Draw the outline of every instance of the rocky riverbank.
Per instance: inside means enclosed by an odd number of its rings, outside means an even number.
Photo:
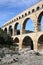
[[[43,54],[41,54],[37,52],[37,54],[35,51],[31,50],[30,52],[28,48],[23,50],[17,51],[13,51],[6,48],[2,48],[4,49],[0,49],[0,65],[43,65]]]

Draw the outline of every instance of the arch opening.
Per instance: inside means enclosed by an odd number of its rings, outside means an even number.
[[[13,31],[12,26],[9,26],[9,33],[12,37],[13,34]]]
[[[14,41],[15,43],[19,43],[19,39],[16,37]]]
[[[6,28],[4,30],[7,34],[7,28]]]
[[[22,31],[23,34],[27,33],[31,33],[34,32],[34,26],[33,21],[29,18],[25,19],[25,20],[23,24],[23,29],[22,27],[23,31],[22,29],[23,33]]]
[[[33,47],[33,43],[32,39],[28,36],[26,36],[23,40],[22,44],[22,48],[29,48],[29,50],[33,50],[34,48]]]
[[[39,5],[36,9],[37,10],[41,9],[40,8]]]
[[[38,27],[38,31],[43,31],[43,11],[39,14],[38,19],[37,25]]]
[[[36,9],[32,9],[32,14],[35,10]]]
[[[43,50],[43,35],[41,35],[38,40],[38,48],[39,50]]]
[[[14,39],[14,43],[18,45],[19,47],[18,43],[19,45],[19,39],[17,37]]]
[[[14,35],[20,35],[20,24],[18,23],[16,23],[14,27],[14,33],[15,31]]]

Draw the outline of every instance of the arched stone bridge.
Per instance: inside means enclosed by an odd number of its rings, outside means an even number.
[[[4,30],[12,36],[15,43],[17,43],[19,47],[19,49],[27,48],[28,47],[33,50],[38,51],[42,51],[43,49],[43,31],[41,31],[41,18],[43,15],[43,0],[41,0],[41,1],[30,8],[26,10],[20,14],[11,19],[12,20],[7,21],[7,23],[5,23],[2,27],[3,31]],[[34,32],[30,31],[26,31],[25,28],[27,19],[28,20],[31,19],[32,19],[34,26]],[[17,26],[19,23],[20,26],[20,30],[17,30]],[[31,25],[30,24],[30,26],[31,26]]]

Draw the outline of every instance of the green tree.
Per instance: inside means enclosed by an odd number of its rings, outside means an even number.
[[[19,45],[15,44],[13,40],[9,34],[8,34],[0,28],[0,44],[6,46],[10,47],[11,46],[15,46],[15,47]],[[14,43],[14,44],[13,45],[13,43]]]

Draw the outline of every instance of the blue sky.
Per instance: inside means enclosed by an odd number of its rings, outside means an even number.
[[[7,21],[13,17],[20,13],[26,9],[30,7],[40,1],[38,0],[0,0],[0,27]]]
[[[6,22],[12,18],[13,17],[25,10],[30,7],[39,2],[41,0],[0,0],[0,27]],[[31,24],[31,27],[28,27],[28,23],[27,21],[27,25],[26,29],[30,28],[31,30],[33,28],[34,29],[32,26],[31,19],[29,25]],[[43,29],[42,25],[41,28]],[[42,19],[43,21],[43,18]],[[19,26],[18,25],[18,27],[19,27]]]

